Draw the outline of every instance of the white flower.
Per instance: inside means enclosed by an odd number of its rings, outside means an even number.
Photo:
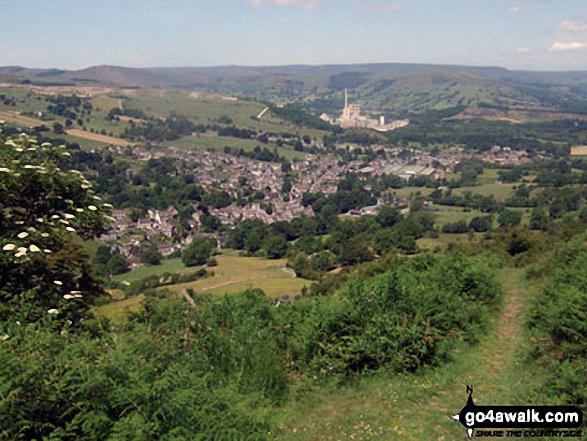
[[[82,212],[85,210],[81,208],[76,208],[76,211],[81,213]]]
[[[61,154],[64,156],[71,156],[69,152],[65,152]]]
[[[2,167],[0,168],[0,172],[10,172],[10,170],[8,168]]]
[[[120,283],[126,286],[130,286],[130,283],[127,281],[123,281]]]
[[[16,245],[14,244],[6,244],[3,248],[4,251],[11,251],[15,249],[16,247]]]
[[[63,297],[67,300],[75,298],[74,296],[69,294],[65,294]]]
[[[5,335],[0,338],[0,340],[4,341],[8,339],[9,339],[9,335],[5,334],[7,335]]]
[[[73,200],[70,199],[66,199],[63,201],[69,204],[73,204]]]
[[[20,232],[22,233],[19,233],[17,237],[21,239],[26,238],[28,235],[28,233],[24,232]]]
[[[5,145],[7,145],[11,146],[16,147],[16,143],[12,140],[9,140],[5,142]]]
[[[59,222],[67,225],[69,224],[69,221],[62,219],[60,219]]]
[[[49,234],[47,233],[42,233],[41,236],[44,237],[49,237]]]
[[[29,246],[29,250],[32,252],[40,252],[41,250],[36,245],[32,244]]]
[[[113,205],[108,203],[101,204],[105,207],[112,208],[113,208]]]
[[[26,150],[29,151],[36,151],[36,148],[34,147],[30,147]]]
[[[51,145],[51,143],[47,142],[45,142],[41,144],[41,147],[50,147]]]
[[[20,326],[21,324],[21,322],[20,321],[16,321],[16,324]]]
[[[67,213],[63,216],[68,219],[72,219],[76,217],[75,216],[71,214]]]
[[[20,251],[14,255],[16,256],[14,257],[21,257],[25,255],[26,255],[26,250],[24,251]]]
[[[14,223],[17,225],[23,225],[24,223],[24,221],[15,221]]]
[[[80,291],[75,290],[70,292],[72,294],[78,294],[82,292]]]
[[[51,253],[51,250],[47,249],[44,249],[43,251],[48,254]]]
[[[18,152],[22,152],[23,150],[24,149],[19,147],[14,149]]]
[[[96,200],[100,200],[102,199],[98,196],[94,196],[92,197]]]
[[[75,232],[76,230],[74,228],[70,227],[66,227],[66,230],[70,232]]]
[[[60,312],[56,309],[49,309],[47,312],[50,314],[57,314]]]
[[[89,189],[90,187],[90,185],[84,184],[82,184],[81,187],[83,189]]]
[[[36,232],[36,229],[34,227],[30,227],[26,229],[28,230],[26,231],[32,232]]]
[[[59,285],[63,285],[63,282],[59,281],[60,280],[56,280],[55,279],[54,284]]]
[[[35,219],[38,221],[36,222],[43,223],[44,221],[44,219],[40,218]]]
[[[57,215],[52,215],[51,218],[53,219],[57,219],[60,217]]]
[[[74,297],[77,298],[82,298],[82,295],[80,294],[75,294]]]
[[[96,211],[97,209],[97,207],[93,205],[89,205],[88,208],[89,209],[93,211]]]
[[[27,169],[34,169],[35,167],[31,165],[25,165],[24,168]]]

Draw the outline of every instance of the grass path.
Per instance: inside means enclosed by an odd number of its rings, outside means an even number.
[[[493,404],[497,405],[520,404],[524,401],[520,396],[534,384],[532,372],[528,372],[522,362],[520,353],[524,343],[523,328],[527,304],[532,292],[525,277],[523,269],[503,268],[498,275],[503,285],[505,297],[503,310],[493,319],[493,327],[473,348],[463,345],[454,351],[452,361],[437,369],[427,369],[415,375],[379,374],[370,379],[361,380],[355,387],[347,387],[328,393],[318,390],[308,392],[285,408],[280,431],[275,439],[294,440],[365,440],[369,439],[388,440],[432,440],[443,441],[467,439],[466,431],[460,424],[449,419],[449,415],[456,413],[466,404],[466,384],[473,385],[476,404]]]

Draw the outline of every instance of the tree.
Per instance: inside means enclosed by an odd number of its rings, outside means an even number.
[[[58,122],[55,122],[53,125],[53,130],[55,134],[62,134],[66,133],[64,131],[63,125]]]
[[[200,265],[204,265],[210,256],[214,248],[213,241],[206,239],[196,239],[189,245],[185,248],[182,254],[181,258],[183,263],[188,267]]]
[[[507,228],[518,225],[521,223],[522,218],[522,214],[517,211],[507,209],[503,209],[499,214],[498,218],[498,222],[499,226],[503,228]]]
[[[489,215],[487,216],[479,216],[475,217],[471,220],[469,224],[469,228],[476,232],[486,232],[492,229],[493,221],[493,216]]]
[[[263,248],[266,252],[269,259],[280,259],[286,254],[288,247],[287,241],[284,236],[278,235],[280,236],[272,236],[265,240],[263,244]]]
[[[153,265],[157,265],[161,264],[161,260],[164,259],[162,255],[155,244],[151,244],[151,245],[143,249],[141,253],[140,258],[141,262],[146,264]]]
[[[377,222],[379,223],[382,228],[392,227],[400,218],[400,213],[396,208],[387,206],[381,206],[379,212],[376,217]]]
[[[28,322],[45,321],[50,315],[56,321],[71,320],[76,327],[81,317],[89,316],[89,309],[94,299],[103,292],[92,276],[87,255],[75,240],[76,235],[87,239],[103,231],[110,205],[101,202],[99,197],[94,195],[90,184],[80,172],[74,170],[66,171],[69,154],[64,146],[54,147],[48,143],[38,145],[35,140],[24,134],[6,139],[0,132],[0,299],[0,320]]]
[[[529,228],[533,230],[540,230],[545,228],[549,221],[548,215],[544,209],[539,207],[536,207],[531,211],[529,224]]]
[[[130,271],[130,264],[127,258],[118,251],[114,251],[106,266],[107,271],[109,275],[117,275],[125,273]]]

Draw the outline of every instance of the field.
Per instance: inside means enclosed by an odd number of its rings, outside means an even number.
[[[113,137],[96,133],[89,132],[78,129],[71,129],[66,131],[70,135],[79,138],[95,141],[106,144],[111,144],[121,146],[126,146],[131,145],[131,143],[123,139]]]
[[[587,156],[587,146],[575,146],[571,148],[571,156]]]
[[[215,276],[188,283],[168,286],[166,288],[178,294],[189,288],[193,289],[198,293],[207,293],[216,295],[256,288],[263,290],[269,298],[278,298],[286,293],[291,297],[298,295],[304,286],[309,288],[311,281],[295,277],[292,271],[285,267],[286,259],[272,260],[260,258],[238,256],[236,251],[228,251],[216,257],[218,265],[207,270]],[[142,268],[114,277],[116,281],[133,282],[152,275],[167,272],[194,272],[201,267],[186,268],[179,259],[173,259],[165,262],[161,265]],[[96,314],[118,322],[129,312],[135,312],[141,309],[144,296],[135,297],[106,304],[95,309]]]
[[[171,286],[170,289],[179,293],[184,289],[191,288],[200,293],[223,294],[229,292],[236,292],[251,288],[260,288],[271,298],[276,298],[286,294],[293,297],[299,293],[304,286],[310,287],[311,282],[307,280],[296,278],[292,271],[285,267],[286,259],[270,260],[260,258],[239,256],[234,252],[229,252],[217,257],[218,266],[208,269],[214,272],[214,276],[193,282]]]
[[[448,223],[453,223],[461,220],[465,220],[468,224],[474,217],[486,215],[487,214],[477,210],[466,211],[461,207],[446,206],[440,205],[434,205],[435,208],[439,210],[439,212],[435,212],[436,216],[436,225],[441,227]]]
[[[169,145],[181,148],[203,150],[207,150],[211,149],[222,153],[225,146],[231,147],[233,149],[238,149],[242,148],[245,151],[253,151],[256,146],[263,148],[267,148],[272,151],[277,148],[279,154],[289,160],[296,158],[301,159],[305,157],[304,153],[295,151],[290,147],[279,147],[275,144],[270,143],[266,145],[254,139],[244,139],[229,137],[221,137],[207,133],[196,136],[185,137],[168,143]]]
[[[0,120],[16,124],[20,124],[26,126],[26,127],[31,126],[31,127],[43,125],[41,124],[47,124],[47,123],[36,119],[19,115],[17,112],[5,111],[0,111]]]

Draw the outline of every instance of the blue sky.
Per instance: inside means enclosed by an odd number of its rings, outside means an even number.
[[[389,62],[500,66],[512,69],[535,70],[587,70],[587,4],[584,0],[177,0],[0,0],[2,23],[0,27],[0,65],[19,65],[28,67],[77,69],[103,64],[139,67],[243,65],[338,64]]]

